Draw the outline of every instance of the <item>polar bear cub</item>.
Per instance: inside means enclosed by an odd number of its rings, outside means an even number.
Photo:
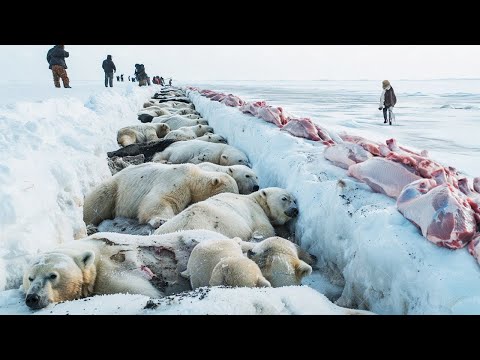
[[[219,285],[238,287],[271,287],[270,283],[266,280],[257,264],[243,255],[242,248],[239,243],[242,241],[238,238],[233,239],[209,240],[198,244],[193,250],[187,264],[187,270],[182,275],[190,278],[192,289],[205,286],[221,286]]]
[[[258,265],[266,279],[270,282],[273,287],[300,285],[303,278],[312,273],[312,268],[307,262],[311,264],[316,263],[316,258],[288,240],[280,237],[274,236],[257,243],[247,242],[242,242],[243,251],[247,249],[247,257],[252,260]]]

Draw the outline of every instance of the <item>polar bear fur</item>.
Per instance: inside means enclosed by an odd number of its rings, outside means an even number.
[[[173,101],[163,102],[161,103],[157,101],[152,99],[147,102],[145,102],[143,106],[144,108],[148,108],[153,106],[157,106],[162,108],[171,109],[181,109],[185,108],[189,109],[193,109],[195,108],[193,104],[192,103],[188,103]]]
[[[196,115],[200,115],[200,113],[193,109],[187,108],[183,108],[179,109],[175,109],[169,110],[172,114],[181,115],[187,115],[191,114]]]
[[[207,133],[202,136],[195,139],[197,140],[204,141],[215,143],[220,143],[227,144],[227,140],[223,137],[220,135],[211,133]]]
[[[171,131],[176,130],[182,127],[190,126],[194,126],[199,124],[208,125],[207,120],[203,119],[190,119],[184,116],[178,115],[172,115],[174,116],[162,117],[156,117],[151,120],[152,123],[164,123],[169,125]]]
[[[214,131],[213,128],[207,125],[197,124],[199,125],[192,126],[180,127],[179,129],[171,131],[167,134],[166,133],[165,139],[171,139],[179,141],[192,140],[202,136],[207,133],[211,133]],[[166,123],[165,125],[169,126]]]
[[[238,165],[224,166],[206,162],[204,163],[198,164],[199,167],[207,171],[223,172],[233,177],[237,183],[239,190],[239,194],[249,194],[259,190],[258,177],[253,170],[248,167],[244,165]]]
[[[153,161],[157,162],[184,163],[191,163],[198,164],[204,162],[209,162],[220,165],[245,165],[250,167],[250,164],[246,155],[241,151],[232,146],[226,144],[214,143],[196,140],[191,140],[189,141],[180,141],[173,144],[161,152],[157,153],[153,158]]]
[[[193,250],[187,264],[187,270],[182,275],[189,277],[192,289],[205,286],[217,286],[248,287],[271,287],[270,283],[266,280],[257,264],[243,255],[242,248],[239,243],[242,241],[238,238],[233,239],[209,240],[196,245]]]
[[[189,204],[204,200],[211,196],[224,192],[232,192],[238,194],[238,186],[233,178],[225,174],[205,171],[192,164],[169,165],[150,163],[133,165],[126,168],[98,186],[86,196],[84,204],[84,220],[87,225],[91,224],[96,225],[106,219],[112,219],[118,216],[137,218],[141,224],[147,223],[156,228],[162,223],[185,209]]]
[[[137,114],[137,116],[139,116],[143,114],[146,114],[154,116],[173,115],[169,111],[163,108],[157,106],[153,106],[148,108],[140,110]]]
[[[135,125],[122,128],[117,132],[117,142],[120,146],[124,147],[136,143],[144,143],[161,139],[170,132],[170,127],[166,124],[161,123],[159,124]]]
[[[298,208],[294,197],[286,190],[274,187],[269,187],[248,195],[226,194],[221,194],[214,196],[190,206],[169,220],[155,231],[155,234],[162,234],[182,230],[204,229],[218,232],[230,238],[239,237],[245,241],[258,238],[265,239],[276,235],[273,225],[282,225],[298,214]]]
[[[40,309],[51,303],[77,299],[99,294],[108,294],[121,293],[140,294],[152,297],[159,297],[190,290],[190,283],[180,275],[186,270],[188,260],[193,249],[200,242],[226,238],[220,234],[208,231],[184,231],[160,236],[137,236],[108,233],[98,233],[84,239],[68,242],[57,248],[35,256],[27,267],[24,272],[22,289],[26,296],[26,304],[33,309]]]
[[[286,239],[279,237],[271,237],[257,243],[250,242],[248,243],[242,242],[242,250],[248,248],[247,253],[247,257],[255,262],[260,268],[263,274],[273,287],[289,286],[294,285],[301,285],[302,279],[312,273],[312,265],[316,262],[316,258],[295,244]]]

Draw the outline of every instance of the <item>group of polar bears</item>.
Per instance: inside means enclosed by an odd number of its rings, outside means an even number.
[[[125,127],[118,131],[117,142],[122,146],[161,140],[171,134],[175,142],[153,157],[153,162],[129,166],[97,186],[84,199],[84,220],[86,225],[98,226],[104,220],[125,217],[135,219],[156,229],[153,235],[145,236],[124,235],[113,233],[97,233],[86,238],[67,243],[56,249],[37,256],[25,272],[23,282],[27,305],[35,310],[56,302],[76,299],[94,294],[137,293],[155,297],[173,294],[203,286],[224,285],[228,286],[273,287],[300,284],[303,277],[311,273],[315,258],[290,241],[276,236],[275,228],[296,217],[299,212],[294,196],[284,189],[271,187],[260,190],[257,177],[244,153],[226,143],[193,108],[181,90],[162,91],[145,105],[138,118],[144,123],[146,115],[151,116],[152,123]]]

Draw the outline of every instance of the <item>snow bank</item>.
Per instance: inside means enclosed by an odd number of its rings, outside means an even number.
[[[90,89],[91,97],[84,103],[76,97],[75,89],[70,89],[72,97],[55,98],[37,102],[20,102],[0,107],[0,289],[16,287],[21,276],[23,267],[29,255],[86,234],[82,211],[84,195],[94,186],[111,175],[107,165],[106,152],[117,149],[116,132],[120,127],[138,123],[136,114],[145,100],[153,94],[157,87],[140,87],[132,85],[98,91],[98,84]]]
[[[367,185],[360,183],[346,175],[346,171],[333,165],[323,157],[324,145],[295,137],[281,131],[277,127],[262,120],[242,113],[238,110],[210,100],[190,90],[189,95],[197,109],[215,130],[233,145],[246,153],[259,177],[261,187],[276,186],[286,188],[296,196],[300,209],[300,213],[295,225],[297,238],[303,247],[318,257],[321,270],[329,276],[330,281],[343,287],[343,293],[337,301],[338,305],[370,310],[382,314],[456,314],[461,313],[480,314],[480,270],[474,258],[464,249],[453,251],[435,246],[424,239],[417,228],[407,220],[396,210],[395,201],[382,194],[373,193]]]
[[[94,315],[98,314],[119,315],[181,315],[185,314],[192,315],[286,315],[290,314],[301,315],[309,314],[314,315],[336,315],[365,314],[367,312],[342,308],[330,302],[325,296],[306,286],[292,286],[279,288],[229,288],[223,287],[201,288],[190,292],[153,300],[146,296],[120,294],[96,296],[88,298],[51,305],[39,311],[32,311],[24,303],[24,299],[20,290],[12,290],[0,292],[0,314],[28,314],[47,315],[51,314],[62,315],[69,314]]]

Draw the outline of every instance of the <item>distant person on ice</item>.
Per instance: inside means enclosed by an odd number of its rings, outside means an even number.
[[[60,88],[60,77],[62,80],[64,88],[72,88],[69,84],[69,79],[66,72],[67,66],[65,60],[65,58],[69,57],[69,52],[65,51],[64,45],[56,45],[48,51],[47,56],[47,60],[49,64],[49,69],[51,69],[53,74],[54,84],[56,88]]]
[[[149,86],[150,84],[150,79],[147,74],[146,74],[144,65],[142,64],[135,64],[135,74],[136,78],[139,82],[139,86],[143,86],[147,85],[147,81]]]
[[[172,80],[170,77],[169,82],[169,86],[172,86]]]
[[[122,83],[123,81],[124,83],[124,74],[121,74],[120,78]]]
[[[129,75],[128,77],[128,81],[130,82],[131,81],[131,77]]]
[[[396,104],[397,99],[394,90],[391,86],[390,82],[388,80],[384,80],[382,83],[383,90],[380,99],[379,111],[383,109],[384,123],[387,123],[387,111],[388,115],[389,124],[392,125],[392,114],[393,108]]]
[[[163,86],[165,85],[164,78],[162,77],[160,77],[160,85]]]
[[[120,76],[117,75],[116,78],[118,83],[119,81],[120,83]]]
[[[115,65],[112,60],[112,56],[111,55],[107,55],[107,59],[104,60],[102,64],[102,68],[104,69],[105,75],[105,87],[109,87],[107,86],[113,87],[113,73],[117,71]],[[117,82],[118,80],[118,75],[117,77]]]

